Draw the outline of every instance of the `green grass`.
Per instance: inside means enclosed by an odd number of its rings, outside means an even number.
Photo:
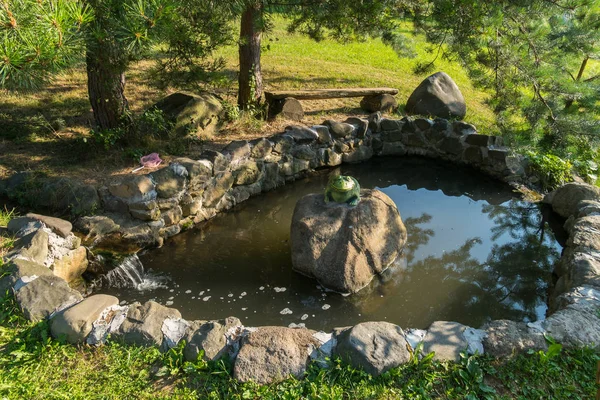
[[[508,399],[519,398],[568,399],[592,398],[597,388],[594,382],[596,366],[600,356],[590,349],[578,349],[561,352],[559,346],[548,352],[534,352],[503,362],[480,356],[466,357],[459,363],[437,363],[426,357],[421,360],[414,358],[407,364],[392,370],[376,378],[337,361],[330,362],[328,369],[321,369],[314,365],[310,367],[304,380],[289,379],[277,384],[261,386],[253,383],[238,383],[230,377],[231,363],[227,361],[190,363],[183,361],[181,346],[162,355],[156,348],[142,348],[113,343],[98,348],[63,344],[50,338],[47,323],[29,323],[22,318],[13,300],[5,300],[0,306],[0,399],[275,399],[432,399]]]
[[[286,33],[286,20],[280,17],[274,17],[274,29],[263,38],[263,46],[270,46],[262,55],[262,67],[265,90],[302,89],[348,87],[392,87],[400,90],[396,97],[399,104],[403,107],[411,93],[424,78],[437,71],[444,71],[454,79],[464,96],[467,104],[467,121],[476,125],[482,133],[496,131],[494,114],[487,104],[488,94],[473,86],[466,71],[459,63],[439,57],[430,72],[418,74],[413,72],[418,63],[427,63],[435,58],[435,52],[422,35],[413,36],[407,24],[404,33],[413,37],[416,58],[399,57],[394,50],[377,39],[370,39],[363,42],[340,43],[332,40],[316,42],[303,35]],[[217,55],[225,59],[230,70],[234,71],[238,65],[237,48],[232,46],[221,50]],[[356,108],[360,99],[353,99]],[[310,106],[309,102],[302,102]]]

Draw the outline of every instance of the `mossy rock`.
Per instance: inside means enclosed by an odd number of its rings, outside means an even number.
[[[224,111],[220,99],[213,95],[208,93],[195,94],[179,92],[170,95],[161,100],[152,107],[162,111],[167,119],[174,123],[174,132],[177,137],[194,136],[210,136],[216,133],[220,127],[224,116]]]

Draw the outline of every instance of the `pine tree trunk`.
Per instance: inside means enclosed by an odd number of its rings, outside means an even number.
[[[120,126],[127,121],[128,103],[124,93],[125,83],[125,77],[123,64],[115,60],[110,54],[115,52],[105,47],[96,47],[97,51],[93,51],[89,50],[86,58],[87,65],[88,91],[89,98],[93,111],[96,126],[100,129],[112,129]]]
[[[246,109],[250,106],[259,102],[262,95],[263,89],[262,77],[260,59],[261,55],[262,17],[262,4],[259,0],[252,3],[248,4],[242,15],[241,22],[239,50],[239,61],[240,65],[239,78],[238,104],[241,109]]]

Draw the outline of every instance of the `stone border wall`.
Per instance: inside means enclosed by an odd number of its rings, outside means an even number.
[[[436,321],[427,330],[407,329],[385,322],[368,322],[327,332],[317,332],[301,327],[244,327],[236,317],[215,321],[185,321],[178,310],[150,302],[120,306],[117,298],[105,295],[83,297],[56,274],[58,262],[78,248],[69,225],[35,215],[11,221],[11,228],[20,239],[7,260],[7,275],[0,280],[0,289],[13,295],[29,320],[49,319],[52,336],[65,338],[72,343],[102,344],[109,333],[113,339],[136,345],[156,345],[165,351],[185,339],[185,357],[194,361],[202,349],[206,359],[216,359],[228,353],[235,360],[233,376],[242,381],[273,382],[291,375],[302,377],[310,360],[325,364],[324,357],[335,355],[375,375],[407,361],[421,343],[425,354],[434,351],[436,360],[458,360],[461,351],[487,353],[500,358],[531,349],[546,349],[545,333],[567,346],[598,346],[600,342],[600,190],[586,184],[566,184],[545,198],[565,219],[569,237],[564,254],[555,269],[558,280],[550,300],[550,315],[544,320],[529,324],[505,320],[493,321],[477,329],[449,321]],[[374,115],[368,120],[352,118],[343,123],[332,121],[310,128],[294,126],[277,135],[252,141],[234,141],[221,152],[208,152],[198,161],[181,158],[150,175],[124,175],[99,191],[105,215],[81,218],[76,224],[93,240],[107,244],[123,242],[136,246],[159,245],[163,240],[198,222],[205,220],[253,196],[304,176],[317,168],[337,166],[344,162],[361,162],[375,155],[394,155],[417,154],[472,165],[507,182],[523,182],[528,180],[523,158],[509,153],[498,138],[477,134],[473,126],[460,122],[420,119],[387,120]]]

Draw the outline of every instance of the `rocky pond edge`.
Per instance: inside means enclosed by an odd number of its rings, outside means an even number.
[[[186,321],[177,310],[151,301],[120,306],[116,296],[94,295],[85,298],[70,286],[88,266],[87,250],[68,221],[34,214],[12,220],[8,228],[16,235],[15,249],[6,256],[5,275],[0,279],[0,292],[12,294],[27,318],[34,321],[48,319],[53,337],[63,337],[70,343],[102,344],[108,337],[135,345],[158,346],[165,351],[185,339],[185,359],[195,360],[200,354],[209,361],[229,354],[234,361],[234,377],[240,381],[273,382],[291,376],[302,377],[310,360],[323,363],[325,357],[336,356],[376,376],[407,361],[418,348],[424,354],[435,352],[435,359],[458,361],[462,351],[506,357],[522,351],[547,349],[545,334],[566,346],[600,346],[600,189],[583,183],[570,183],[545,196],[544,201],[566,220],[565,227],[569,236],[561,258],[555,267],[556,282],[549,297],[549,314],[545,320],[528,323],[505,320],[492,321],[477,329],[450,321],[435,321],[427,330],[405,329],[387,322],[368,322],[320,333],[303,327],[244,327],[235,316],[217,321]],[[329,120],[313,127],[289,126],[283,133],[251,141],[233,141],[220,152],[206,151],[198,161],[180,157],[165,167],[146,175],[122,174],[100,189],[64,178],[46,178],[33,173],[18,173],[0,183],[0,195],[24,200],[34,209],[45,208],[80,215],[75,224],[76,231],[83,232],[85,245],[136,249],[161,245],[164,240],[251,197],[304,177],[316,170],[365,161],[374,156],[418,155],[469,165],[508,183],[530,185],[538,182],[525,158],[502,146],[502,138],[478,134],[474,126],[463,122],[421,118],[385,119],[377,112],[367,119],[350,118],[343,122]]]

